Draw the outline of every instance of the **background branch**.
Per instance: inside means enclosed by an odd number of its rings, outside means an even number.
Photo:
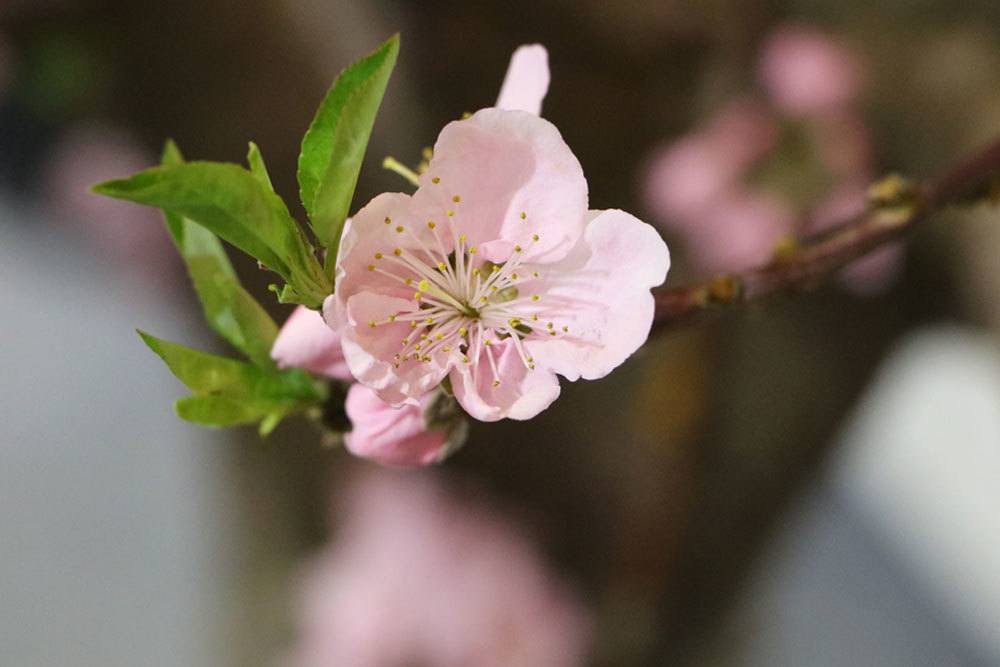
[[[815,287],[840,269],[877,248],[900,238],[933,214],[950,205],[986,201],[996,201],[1000,190],[1000,138],[985,148],[955,165],[943,174],[920,185],[914,184],[898,176],[889,176],[871,186],[867,210],[823,233],[789,242],[778,247],[773,258],[768,264],[745,271],[720,274],[706,282],[678,288],[664,288],[654,291],[656,303],[653,332],[661,331],[718,308],[756,300],[778,293],[803,290]]]

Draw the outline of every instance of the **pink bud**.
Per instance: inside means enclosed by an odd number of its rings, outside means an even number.
[[[340,336],[328,326],[319,313],[304,306],[298,306],[282,327],[271,351],[271,356],[277,363],[280,368],[296,367],[337,379],[346,380],[353,379],[347,367],[341,347]]]
[[[759,77],[775,105],[784,112],[794,116],[805,116],[826,112],[849,103],[856,97],[861,86],[860,68],[853,54],[823,33],[808,26],[788,25],[773,32],[764,45],[759,64]]]
[[[372,390],[360,384],[353,384],[349,390],[345,405],[346,411],[354,429],[345,435],[345,446],[354,455],[390,465],[411,466],[428,465],[440,461],[464,434],[464,422],[458,421],[453,428],[449,423],[431,428],[427,423],[427,413],[440,395],[435,392],[427,394],[416,404],[405,404],[399,407],[394,407],[385,402]]]

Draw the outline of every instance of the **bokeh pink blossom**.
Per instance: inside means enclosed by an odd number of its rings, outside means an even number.
[[[756,68],[761,90],[755,95],[738,96],[692,132],[657,150],[649,161],[642,184],[645,202],[660,227],[683,238],[692,267],[702,274],[741,270],[769,262],[782,239],[821,232],[864,209],[866,187],[873,175],[873,158],[868,128],[859,109],[864,76],[859,59],[845,45],[809,26],[792,24],[780,27],[763,42]],[[882,249],[844,270],[843,285],[857,294],[877,294],[889,287],[900,270],[903,250],[897,245]]]
[[[428,667],[578,667],[586,663],[592,626],[590,612],[545,563],[535,546],[515,525],[484,504],[470,499],[468,490],[446,487],[436,475],[368,471],[354,481],[339,499],[337,514],[341,521],[334,541],[319,554],[303,578],[299,640],[287,657],[286,667],[396,667],[407,664]]]

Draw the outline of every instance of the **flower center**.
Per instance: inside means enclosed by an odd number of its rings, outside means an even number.
[[[541,293],[541,268],[526,261],[527,248],[515,244],[506,262],[496,263],[481,258],[478,246],[471,244],[462,230],[454,208],[447,208],[443,225],[433,219],[426,222],[427,233],[420,233],[387,217],[384,221],[387,238],[394,246],[375,253],[368,270],[382,274],[414,290],[411,297],[415,308],[387,314],[384,320],[371,320],[368,325],[373,328],[392,323],[409,322],[410,332],[400,340],[401,350],[392,357],[396,368],[408,363],[429,363],[443,360],[475,367],[484,357],[489,365],[495,387],[501,384],[497,347],[510,343],[528,370],[535,369],[534,359],[526,352],[524,342],[529,339],[566,335],[569,326],[557,326],[554,320],[563,313],[556,300],[544,299]],[[541,239],[537,232],[527,242],[528,249]],[[522,211],[519,216],[521,223],[528,224],[528,214]],[[451,199],[456,208],[462,198],[455,194]],[[441,179],[431,179],[436,186]]]

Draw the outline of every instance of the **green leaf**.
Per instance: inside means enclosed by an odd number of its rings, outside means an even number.
[[[172,214],[190,219],[252,256],[285,279],[308,306],[317,307],[332,290],[332,283],[317,260],[312,247],[288,211],[283,201],[254,175],[238,165],[209,162],[188,162],[146,170],[126,179],[107,182],[94,187],[95,192],[116,198],[159,207]]]
[[[330,276],[344,222],[347,216],[374,121],[398,55],[399,37],[395,34],[372,53],[349,67],[338,76],[322,102],[303,140],[298,166],[298,177],[301,199],[309,215],[316,236],[327,250],[327,269]]]
[[[175,404],[175,411],[181,419],[206,426],[215,427],[223,427],[255,423],[269,416],[267,412],[256,406],[251,405],[229,398],[213,396],[188,396],[177,400]]]
[[[327,397],[326,385],[301,369],[275,370],[261,368],[252,364],[211,354],[157,338],[139,330],[146,345],[163,359],[174,375],[192,391],[194,396],[179,399],[175,407],[180,418],[206,425],[221,426],[256,422],[262,420],[261,430],[268,433],[285,416],[321,404]]]
[[[260,149],[252,140],[249,144],[247,160],[251,173],[269,190],[273,192],[273,185],[266,167]]]
[[[221,242],[213,233],[190,220],[174,213],[164,212],[167,227],[185,263],[204,311],[204,315],[211,328],[255,363],[265,367],[273,367],[270,352],[279,329],[270,316],[240,284]],[[183,157],[174,142],[168,142],[164,150],[162,166],[175,166],[183,162]]]

